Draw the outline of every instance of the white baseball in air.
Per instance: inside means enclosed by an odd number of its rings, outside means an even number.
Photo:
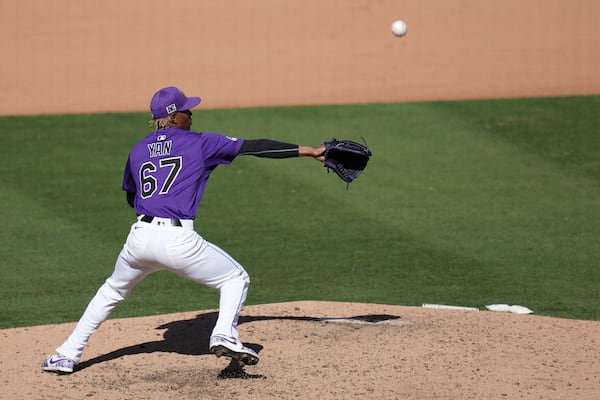
[[[407,32],[407,26],[405,22],[401,20],[397,20],[393,22],[391,26],[391,30],[394,35],[398,37],[400,37],[404,36]]]

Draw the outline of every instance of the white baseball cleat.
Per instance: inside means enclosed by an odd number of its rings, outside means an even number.
[[[53,355],[49,356],[43,361],[42,365],[42,369],[45,371],[55,372],[62,373],[72,373],[75,363],[74,361],[62,355],[58,354]]]
[[[243,365],[254,365],[258,363],[259,359],[258,354],[253,350],[245,346],[237,339],[216,335],[210,337],[210,346],[209,344],[210,351],[218,357],[225,356],[237,360]]]

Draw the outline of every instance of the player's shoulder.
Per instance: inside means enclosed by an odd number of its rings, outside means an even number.
[[[239,138],[226,135],[221,133],[210,131],[203,131],[205,132],[200,132],[196,133],[205,141],[218,142],[237,142],[241,140]]]

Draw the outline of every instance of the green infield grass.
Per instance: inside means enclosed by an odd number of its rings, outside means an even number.
[[[197,215],[196,228],[205,238],[225,249],[245,266],[252,279],[247,304],[308,300],[379,303],[412,306],[431,303],[478,307],[496,303],[525,305],[539,315],[600,320],[600,223],[600,96],[422,103],[217,110],[195,110],[193,130],[218,132],[244,138],[270,138],[314,146],[331,137],[357,140],[366,139],[374,154],[365,173],[347,189],[343,182],[312,159],[269,160],[246,156],[214,171]],[[0,328],[75,321],[111,270],[135,216],[120,188],[123,168],[131,145],[148,132],[148,113],[0,117],[2,179],[0,197],[3,208],[0,235]],[[167,272],[157,272],[138,285],[129,299],[118,306],[111,318],[218,308],[218,293]]]

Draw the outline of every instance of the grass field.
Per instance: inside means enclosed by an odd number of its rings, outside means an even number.
[[[315,146],[331,136],[359,140],[363,135],[375,153],[366,172],[349,188],[312,159],[270,160],[244,156],[214,172],[198,214],[196,228],[203,236],[227,250],[249,270],[252,281],[247,304],[302,300],[352,301],[417,306],[427,302],[481,307],[494,303],[522,304],[540,315],[600,320],[599,219],[600,211],[600,96],[565,98],[227,110],[195,110],[193,128],[247,138],[265,137]],[[130,147],[147,132],[147,113],[0,118],[2,183],[0,197],[3,207],[0,243],[0,328],[77,320],[91,297],[109,274],[135,215],[120,190],[122,171]],[[120,317],[217,308],[218,293],[168,273],[159,272],[141,283],[128,300],[119,305],[111,317]]]

